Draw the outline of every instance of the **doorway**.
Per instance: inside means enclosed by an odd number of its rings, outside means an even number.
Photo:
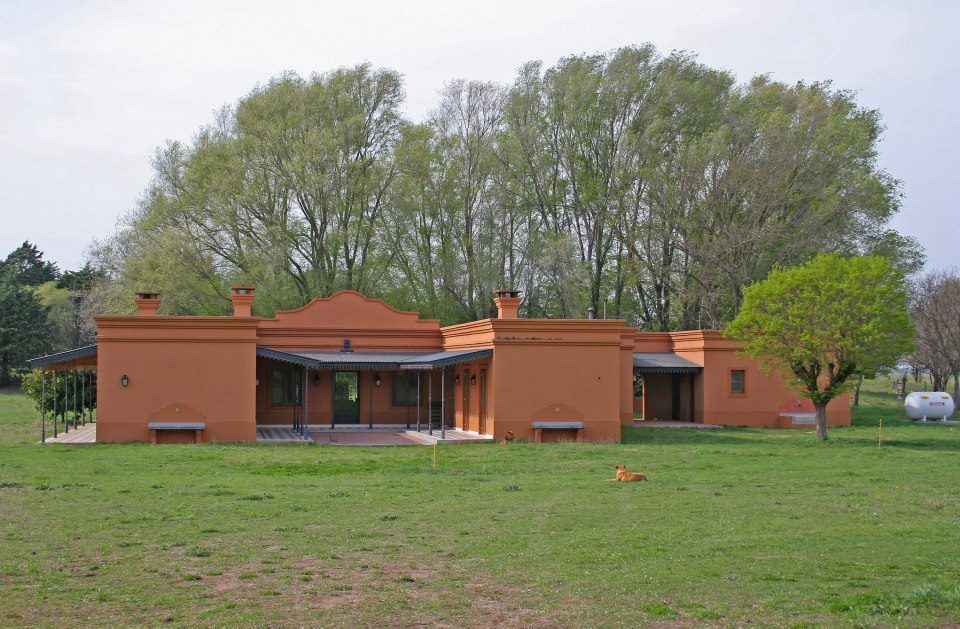
[[[678,374],[672,374],[671,381],[671,419],[674,421],[680,421],[684,419],[682,405],[682,384],[685,376]]]
[[[333,410],[334,424],[354,424],[359,423],[360,412],[359,403],[360,398],[359,391],[359,372],[353,371],[339,371],[333,373]]]

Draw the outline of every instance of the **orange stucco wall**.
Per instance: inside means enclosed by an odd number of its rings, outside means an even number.
[[[790,418],[780,418],[781,408],[799,403],[801,407],[807,407],[782,374],[765,372],[754,359],[740,353],[737,343],[723,339],[721,332],[705,330],[672,333],[675,353],[703,366],[703,372],[697,377],[696,421],[724,425],[767,427],[790,427]],[[828,423],[833,426],[850,425],[850,412],[848,396],[844,393],[828,404]],[[733,369],[745,371],[745,395],[731,394],[730,374]]]
[[[280,350],[339,350],[348,338],[356,351],[430,351],[492,348],[492,357],[447,368],[446,415],[453,426],[502,438],[510,431],[519,439],[533,438],[532,421],[582,421],[585,425],[582,436],[585,441],[619,441],[621,426],[631,424],[638,408],[646,419],[676,419],[720,424],[777,427],[791,424],[779,416],[782,409],[807,409],[781,375],[766,373],[716,331],[641,333],[616,320],[488,319],[445,327],[349,290],[266,319],[247,316],[251,294],[234,317],[165,317],[152,314],[130,317],[98,317],[98,441],[149,440],[148,421],[204,421],[206,441],[255,441],[257,424],[290,425],[294,418],[294,408],[270,404],[271,370],[300,368],[255,356],[257,345]],[[416,422],[416,409],[392,405],[392,370],[360,370],[360,425]],[[646,374],[643,399],[633,398],[633,352],[674,352],[703,367],[702,372],[682,379],[679,409],[673,409],[670,374]],[[330,425],[332,410],[333,371],[310,371],[306,380],[308,420],[311,425]],[[845,395],[830,404],[828,415],[831,425],[850,424],[850,412]],[[746,395],[731,395],[729,379],[732,369],[745,370]],[[428,372],[422,372],[421,421],[428,421]],[[440,401],[441,373],[433,372],[433,400]],[[160,440],[191,440],[192,434],[164,433]],[[123,374],[129,377],[129,387],[119,385]],[[564,434],[543,434],[545,441]]]
[[[203,437],[207,442],[254,441],[256,436],[254,376],[257,322],[256,318],[147,316],[143,317],[98,317],[97,393],[98,397],[97,440],[103,442],[150,441],[149,422],[203,422],[207,425]],[[193,441],[193,433],[163,433],[161,440]],[[122,375],[128,376],[128,387],[121,386]]]

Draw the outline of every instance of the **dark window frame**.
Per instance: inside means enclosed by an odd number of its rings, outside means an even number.
[[[302,384],[303,374],[301,370],[284,368],[272,368],[270,374],[270,405],[274,407],[283,407],[300,406],[302,401]],[[277,392],[281,392],[282,401],[277,401]],[[280,380],[277,380],[278,375]]]
[[[743,397],[747,395],[746,382],[746,369],[730,369],[728,393],[731,397]],[[735,389],[736,379],[735,374],[739,374],[739,382],[740,386],[739,390]]]
[[[391,390],[390,394],[391,406],[395,408],[416,408],[417,404],[417,372],[412,370],[391,372]],[[404,380],[406,380],[406,400],[401,399],[404,392],[403,390]]]

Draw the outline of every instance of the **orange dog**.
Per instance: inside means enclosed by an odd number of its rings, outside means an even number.
[[[641,473],[630,473],[624,465],[615,465],[616,473],[615,477],[607,481],[622,482],[628,482],[647,481],[648,479]]]

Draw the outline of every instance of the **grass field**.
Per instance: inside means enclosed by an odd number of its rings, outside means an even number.
[[[869,382],[853,428],[830,430],[830,442],[816,443],[811,432],[737,429],[714,431],[625,429],[623,445],[441,446],[436,470],[427,447],[344,448],[291,446],[39,446],[36,414],[19,393],[0,394],[0,625],[275,625],[621,625],[625,624],[700,625],[937,625],[960,621],[960,429],[899,422],[886,381]],[[606,483],[616,462],[649,474],[650,483]],[[877,447],[877,422],[884,418],[884,448]]]

